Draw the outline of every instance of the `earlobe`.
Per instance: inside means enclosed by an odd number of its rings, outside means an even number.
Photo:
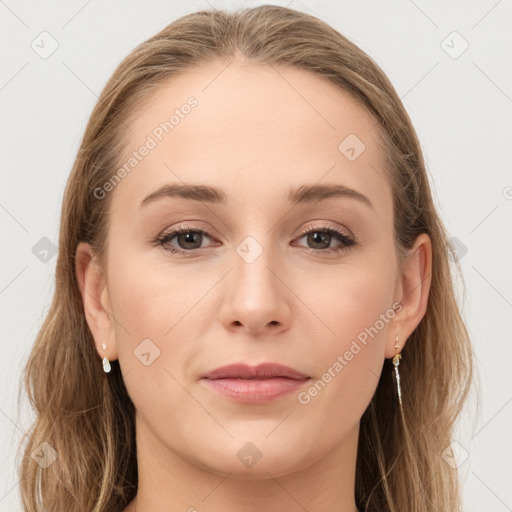
[[[396,316],[392,327],[388,335],[385,354],[385,358],[392,358],[403,349],[407,339],[418,325],[426,312],[427,308],[431,282],[432,264],[432,251],[430,237],[424,233],[418,236],[413,247],[409,252],[402,274],[399,278],[402,297],[396,301],[402,304],[402,309]],[[399,342],[395,341],[398,335]],[[398,344],[398,349],[394,347]]]
[[[75,269],[78,285],[81,293],[85,317],[94,339],[96,349],[101,358],[105,356],[111,361],[117,358],[117,351],[110,307],[106,277],[95,261],[92,249],[89,244],[83,242],[78,245],[75,255]],[[107,346],[106,350],[103,349],[103,345]]]

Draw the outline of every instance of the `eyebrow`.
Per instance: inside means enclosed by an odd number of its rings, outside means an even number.
[[[175,197],[214,204],[226,204],[227,200],[227,194],[221,189],[213,186],[201,185],[179,184],[166,184],[153,192],[143,199],[138,208],[140,208],[150,203],[162,198],[171,198]],[[345,197],[357,200],[373,209],[374,207],[370,200],[363,194],[342,184],[316,184],[314,185],[303,185],[295,189],[291,190],[288,196],[288,202],[292,204],[310,203],[323,200],[334,197]]]

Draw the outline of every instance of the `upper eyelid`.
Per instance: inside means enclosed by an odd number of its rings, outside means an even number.
[[[317,225],[312,225],[314,221],[310,221],[309,223],[305,225],[301,231],[302,234],[312,231],[317,230],[324,230],[333,229],[334,231],[338,231],[346,237],[351,239],[355,239],[356,237],[352,232],[345,227],[341,227],[333,223],[316,226]]]
[[[217,237],[216,233],[212,233],[210,228],[202,228],[186,224],[164,229],[158,236],[160,237],[169,234],[173,234],[183,232],[200,232],[210,237]],[[297,234],[301,236],[315,229],[322,230],[333,229],[340,232],[350,238],[355,238],[348,229],[337,225],[335,223],[318,225],[312,225],[313,221],[309,221]]]

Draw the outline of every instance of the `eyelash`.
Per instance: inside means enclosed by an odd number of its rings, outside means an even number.
[[[344,245],[336,248],[324,249],[304,248],[312,253],[321,255],[337,253],[347,250],[353,247],[358,243],[355,240],[344,233],[336,227],[332,226],[326,227],[313,227],[309,224],[300,235],[299,239],[311,233],[324,233],[332,236]],[[203,230],[184,225],[167,232],[164,232],[157,237],[154,242],[159,245],[165,250],[173,254],[181,254],[189,256],[195,255],[201,248],[190,250],[183,250],[170,246],[166,246],[169,242],[179,234],[190,233],[200,234],[209,238],[209,234]]]

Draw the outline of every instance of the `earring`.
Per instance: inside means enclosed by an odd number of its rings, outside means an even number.
[[[103,367],[104,372],[107,373],[111,371],[111,367],[110,364],[109,359],[105,356],[102,361]],[[106,344],[102,344],[103,351],[104,350],[106,350],[107,346]]]
[[[397,353],[393,358],[392,362],[393,362],[396,378],[397,386],[397,390],[400,406],[401,408],[402,406],[401,391],[400,381],[400,377],[398,368],[400,361],[401,357],[401,353]]]
[[[399,337],[397,334],[395,341],[395,343],[394,348],[398,350],[399,346],[398,344],[399,338]]]

